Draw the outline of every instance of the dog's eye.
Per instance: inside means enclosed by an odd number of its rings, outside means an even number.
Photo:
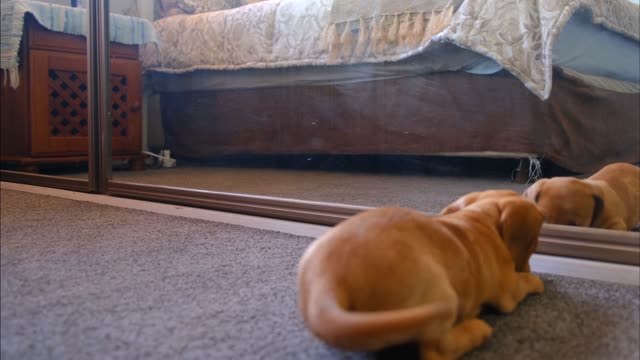
[[[536,202],[534,203],[538,203],[539,202],[540,194],[541,193],[537,193],[534,200]]]

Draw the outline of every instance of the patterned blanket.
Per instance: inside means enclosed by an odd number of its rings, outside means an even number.
[[[39,23],[49,30],[84,36],[88,33],[88,20],[86,16],[86,10],[37,1],[15,0],[1,0],[0,47],[0,67],[5,73],[5,83],[8,78],[12,87],[16,89],[19,85],[18,67],[19,63],[18,52],[23,32],[25,13],[31,13]],[[112,41],[129,45],[140,44],[158,41],[157,34],[151,22],[144,19],[112,14],[110,18],[110,36]]]
[[[448,41],[482,54],[495,60],[522,81],[530,90],[543,99],[549,98],[552,85],[552,50],[556,39],[571,16],[578,10],[589,12],[593,22],[626,36],[636,41],[640,41],[640,9],[638,5],[625,0],[521,0],[517,1],[503,0],[466,0],[457,11],[448,27],[433,39],[439,41]]]
[[[369,55],[379,55],[389,51],[389,44],[396,50],[410,50],[443,30],[449,23],[453,14],[454,6],[449,0],[406,0],[400,1],[378,0],[334,0],[331,9],[329,25],[324,34],[324,41],[329,44],[329,62],[334,63],[340,58],[347,60],[361,59]]]
[[[362,18],[354,19],[351,14],[343,19],[336,19],[334,6],[349,0],[270,0],[233,9],[192,15],[178,15],[156,21],[154,25],[160,37],[162,47],[147,45],[141,55],[145,69],[170,73],[182,73],[201,69],[224,70],[272,68],[313,65],[317,66],[351,64],[393,62],[426,52],[437,42],[450,42],[492,58],[522,81],[528,88],[542,99],[548,98],[551,87],[552,49],[555,40],[567,21],[575,11],[588,11],[592,16],[592,21],[637,41],[640,37],[639,6],[626,0],[464,0],[457,9],[458,1],[454,1],[444,8],[413,10],[414,0],[393,0],[395,8],[391,12],[370,16],[369,12],[363,12]],[[392,0],[374,0],[381,3]],[[433,1],[437,6],[443,2]]]

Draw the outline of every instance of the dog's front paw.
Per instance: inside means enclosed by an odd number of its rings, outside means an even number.
[[[543,292],[544,290],[544,284],[542,280],[537,276],[530,273],[527,273],[528,277],[527,281],[529,286],[529,290],[528,292],[532,294],[538,294]]]
[[[492,334],[493,330],[490,325],[483,320],[475,318],[465,320],[453,328],[445,335],[440,340],[439,344],[433,348],[423,348],[423,359],[458,359],[466,353],[483,344]]]

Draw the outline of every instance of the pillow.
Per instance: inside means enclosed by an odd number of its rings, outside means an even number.
[[[190,14],[194,12],[193,8],[185,3],[185,0],[156,0],[154,3],[154,19],[159,19],[174,15],[186,14]]]
[[[240,0],[184,0],[186,5],[191,7],[194,9],[194,13],[201,13],[217,11],[222,10],[229,9],[241,6]]]
[[[72,5],[72,0],[36,0],[34,1],[40,2],[58,5],[68,6],[71,7]]]
[[[229,9],[260,2],[266,0],[155,0],[154,9],[155,14],[154,19],[159,19],[173,15],[186,14],[200,13],[216,11]]]
[[[185,4],[186,5],[191,8],[194,9],[194,13],[200,13],[217,11],[235,8],[263,1],[265,0],[184,0]]]

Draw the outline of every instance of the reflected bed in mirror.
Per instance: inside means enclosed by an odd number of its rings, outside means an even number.
[[[163,144],[179,156],[201,159],[230,154],[355,154],[416,155],[490,152],[528,154],[548,159],[574,172],[592,172],[612,161],[638,162],[638,68],[638,34],[620,13],[637,10],[638,6],[622,1],[608,3],[607,25],[594,24],[600,9],[577,9],[572,5],[550,5],[545,16],[560,23],[526,19],[539,31],[531,46],[498,37],[481,44],[464,29],[479,27],[487,34],[512,32],[526,38],[527,23],[520,28],[483,13],[472,13],[473,1],[456,2],[451,8],[448,2],[425,2],[418,10],[405,1],[386,2],[376,12],[358,2],[339,0],[321,2],[281,0],[245,4],[241,1],[234,7],[181,9],[189,15],[167,17],[154,22],[163,46],[147,45],[142,52],[143,65],[149,75],[149,92],[159,94],[161,121],[149,118],[149,123],[162,124]],[[504,16],[518,18],[519,9],[499,0]],[[553,59],[541,52],[554,44]],[[345,11],[362,21],[344,21]],[[465,17],[456,17],[457,6],[464,7]],[[566,24],[563,12],[576,13]],[[492,60],[480,54],[492,54]]]

